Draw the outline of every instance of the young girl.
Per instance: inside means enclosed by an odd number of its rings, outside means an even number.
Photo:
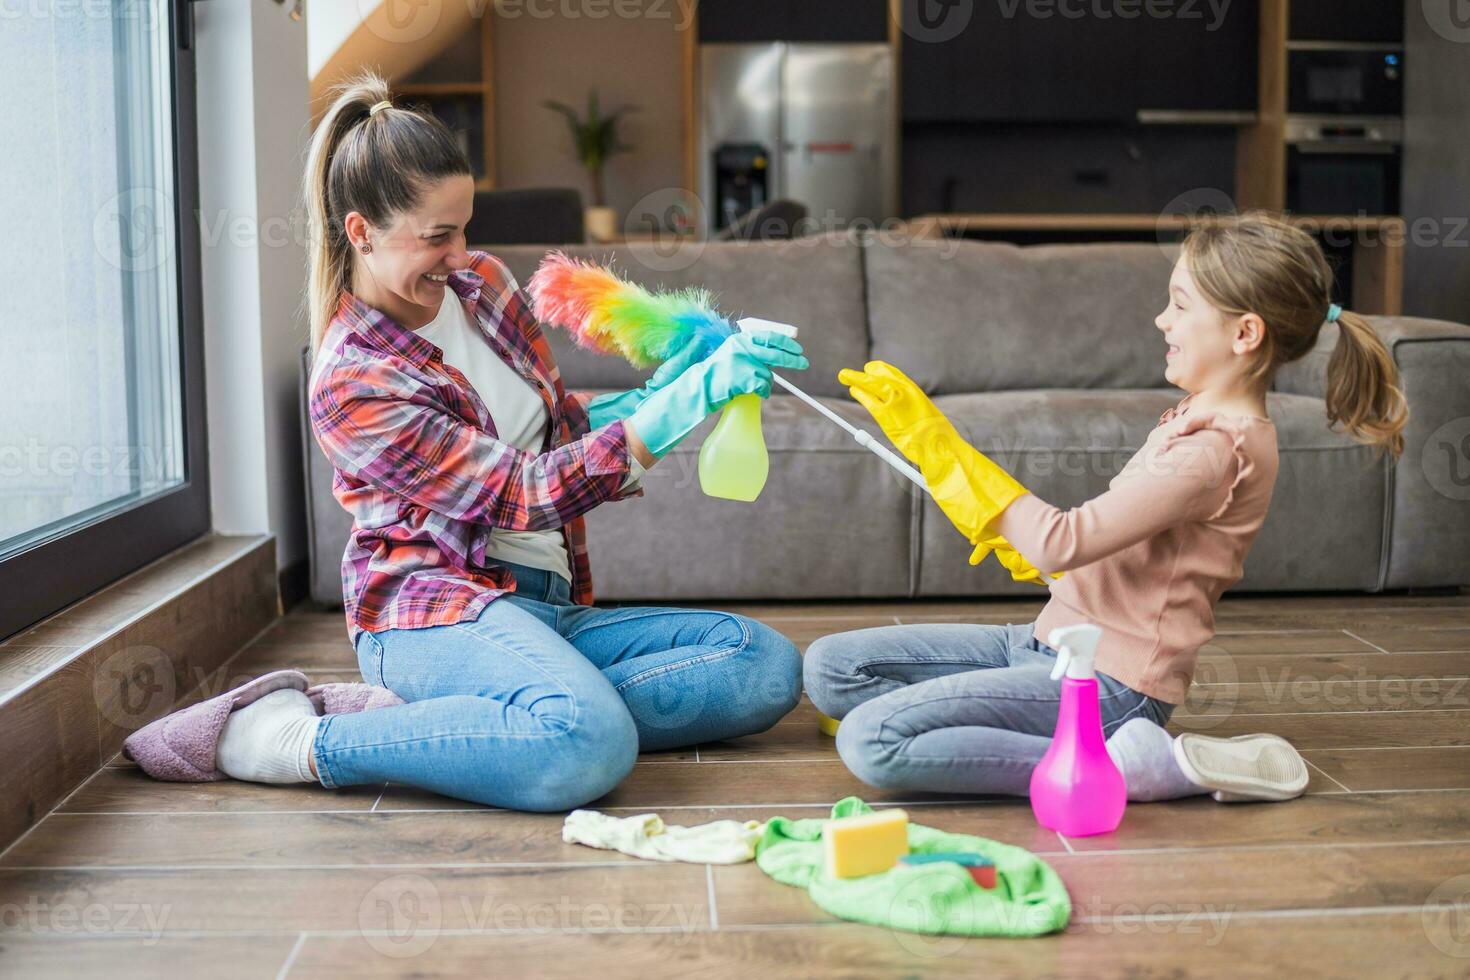
[[[1224,590],[1241,578],[1243,559],[1266,514],[1278,468],[1276,431],[1267,414],[1266,394],[1275,370],[1312,349],[1324,319],[1338,323],[1339,339],[1328,368],[1327,420],[1398,455],[1407,413],[1390,354],[1365,320],[1329,302],[1332,275],[1319,245],[1307,234],[1269,216],[1254,213],[1201,226],[1187,237],[1171,276],[1168,306],[1155,320],[1167,346],[1165,380],[1189,392],[1161,421],[1104,494],[1070,511],[1042,502],[964,440],[911,380],[881,361],[840,376],[896,445],[919,465],[939,505],[973,544],[995,550],[1017,579],[1061,572],[1036,623],[1001,626],[947,624],[886,627],[828,636],[811,645],[805,659],[805,688],[820,711],[841,721],[836,746],[852,772],[873,785],[906,790],[1023,795],[1054,731],[1061,686],[1049,677],[1056,654],[1044,641],[1053,628],[1089,621],[1104,631],[1096,656],[1103,726],[1134,801],[1214,792],[1217,799],[1287,799],[1305,790],[1307,769],[1288,743],[1271,735],[1227,740],[1187,734],[1171,740],[1162,727],[1188,691],[1198,648],[1213,636],[1213,607]]]
[[[732,337],[712,353],[686,349],[666,363],[643,389],[598,398],[566,393],[540,328],[507,267],[487,253],[466,251],[464,232],[475,194],[470,165],[449,129],[430,116],[393,106],[383,80],[370,76],[346,88],[320,122],[311,146],[305,188],[313,230],[309,296],[314,356],[309,402],[313,434],[335,468],[333,492],[355,521],[343,562],[345,614],[364,680],[390,689],[407,703],[321,717],[299,685],[268,694],[229,715],[218,738],[217,768],[233,778],[271,782],[315,781],[327,787],[393,781],[480,803],[537,811],[567,810],[605,795],[629,773],[637,753],[762,732],[794,708],[800,693],[800,654],[781,634],[745,617],[686,609],[594,609],[582,515],[603,503],[639,494],[641,474],[706,417],[738,394],[770,392],[772,367],[801,370],[809,366],[796,342],[774,334]]]

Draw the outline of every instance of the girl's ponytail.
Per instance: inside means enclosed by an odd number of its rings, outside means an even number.
[[[387,227],[396,215],[416,206],[427,184],[446,177],[472,174],[469,162],[453,133],[436,117],[408,109],[386,107],[375,113],[371,109],[380,102],[392,102],[389,84],[379,75],[368,70],[336,87],[334,101],[319,122],[310,145],[301,193],[308,224],[308,280],[305,299],[312,353],[317,350],[338,307],[343,292],[351,289],[353,256],[343,223],[350,212],[358,211],[374,226]]]
[[[1202,223],[1186,237],[1181,250],[1195,281],[1211,304],[1229,316],[1251,312],[1261,317],[1266,329],[1257,360],[1250,373],[1251,379],[1267,387],[1279,367],[1311,352],[1333,306],[1330,302],[1334,276],[1320,244],[1306,232],[1267,212],[1254,211]],[[1356,440],[1386,448],[1396,457],[1401,453],[1408,411],[1393,357],[1366,319],[1352,312],[1338,313],[1339,340],[1329,362],[1325,399],[1328,424],[1341,424]]]
[[[1361,441],[1383,446],[1397,458],[1403,450],[1403,430],[1407,422],[1408,408],[1404,394],[1397,384],[1398,372],[1390,352],[1368,322],[1357,314],[1345,311],[1338,316],[1339,337],[1328,364],[1325,399],[1329,422],[1339,424]]]

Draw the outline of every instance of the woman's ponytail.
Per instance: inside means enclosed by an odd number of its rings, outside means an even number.
[[[339,86],[336,97],[318,125],[311,141],[303,184],[303,195],[308,224],[308,280],[306,297],[312,352],[316,351],[335,312],[342,292],[348,288],[351,268],[351,250],[344,229],[335,226],[329,215],[329,181],[332,162],[346,134],[370,115],[370,106],[390,96],[387,84],[377,76],[365,75]]]
[[[1403,430],[1407,422],[1408,408],[1404,394],[1397,384],[1398,371],[1390,352],[1368,322],[1358,314],[1345,311],[1338,316],[1339,337],[1328,364],[1325,400],[1329,422],[1339,424],[1361,441],[1383,446],[1397,458],[1403,450]]]
[[[372,226],[387,227],[396,215],[416,206],[426,186],[439,179],[472,173],[468,159],[449,127],[433,116],[410,109],[386,107],[374,114],[373,106],[392,99],[390,87],[381,76],[368,70],[334,88],[335,98],[317,126],[310,145],[302,188],[303,203],[308,225],[308,279],[305,300],[313,355],[317,351],[345,291],[351,289],[353,258],[343,221],[352,210],[361,213]]]

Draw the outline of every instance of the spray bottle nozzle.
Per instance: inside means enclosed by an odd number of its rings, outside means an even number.
[[[1056,663],[1050,675],[1053,680],[1066,676],[1075,679],[1095,679],[1093,663],[1096,648],[1102,634],[1100,628],[1092,624],[1084,623],[1053,629],[1048,637],[1048,645],[1057,650]]]
[[[753,317],[745,317],[735,322],[740,332],[748,333],[767,332],[774,332],[795,339],[798,335],[798,328],[789,324]]]

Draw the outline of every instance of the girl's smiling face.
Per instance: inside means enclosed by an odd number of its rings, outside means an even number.
[[[1259,345],[1264,324],[1255,314],[1228,315],[1211,304],[1198,289],[1182,256],[1175,264],[1170,280],[1168,305],[1156,318],[1155,323],[1167,342],[1165,380],[1191,394],[1210,389],[1230,389],[1245,375],[1251,365],[1250,355]]]
[[[353,293],[361,300],[387,314],[409,329],[417,329],[433,320],[442,304],[449,274],[470,265],[464,231],[473,210],[474,179],[466,174],[443,178],[425,190],[417,208],[397,215],[391,225],[381,229],[370,226],[359,212],[351,212],[345,220],[346,231],[354,249]],[[365,242],[373,247],[366,255],[360,249]]]

